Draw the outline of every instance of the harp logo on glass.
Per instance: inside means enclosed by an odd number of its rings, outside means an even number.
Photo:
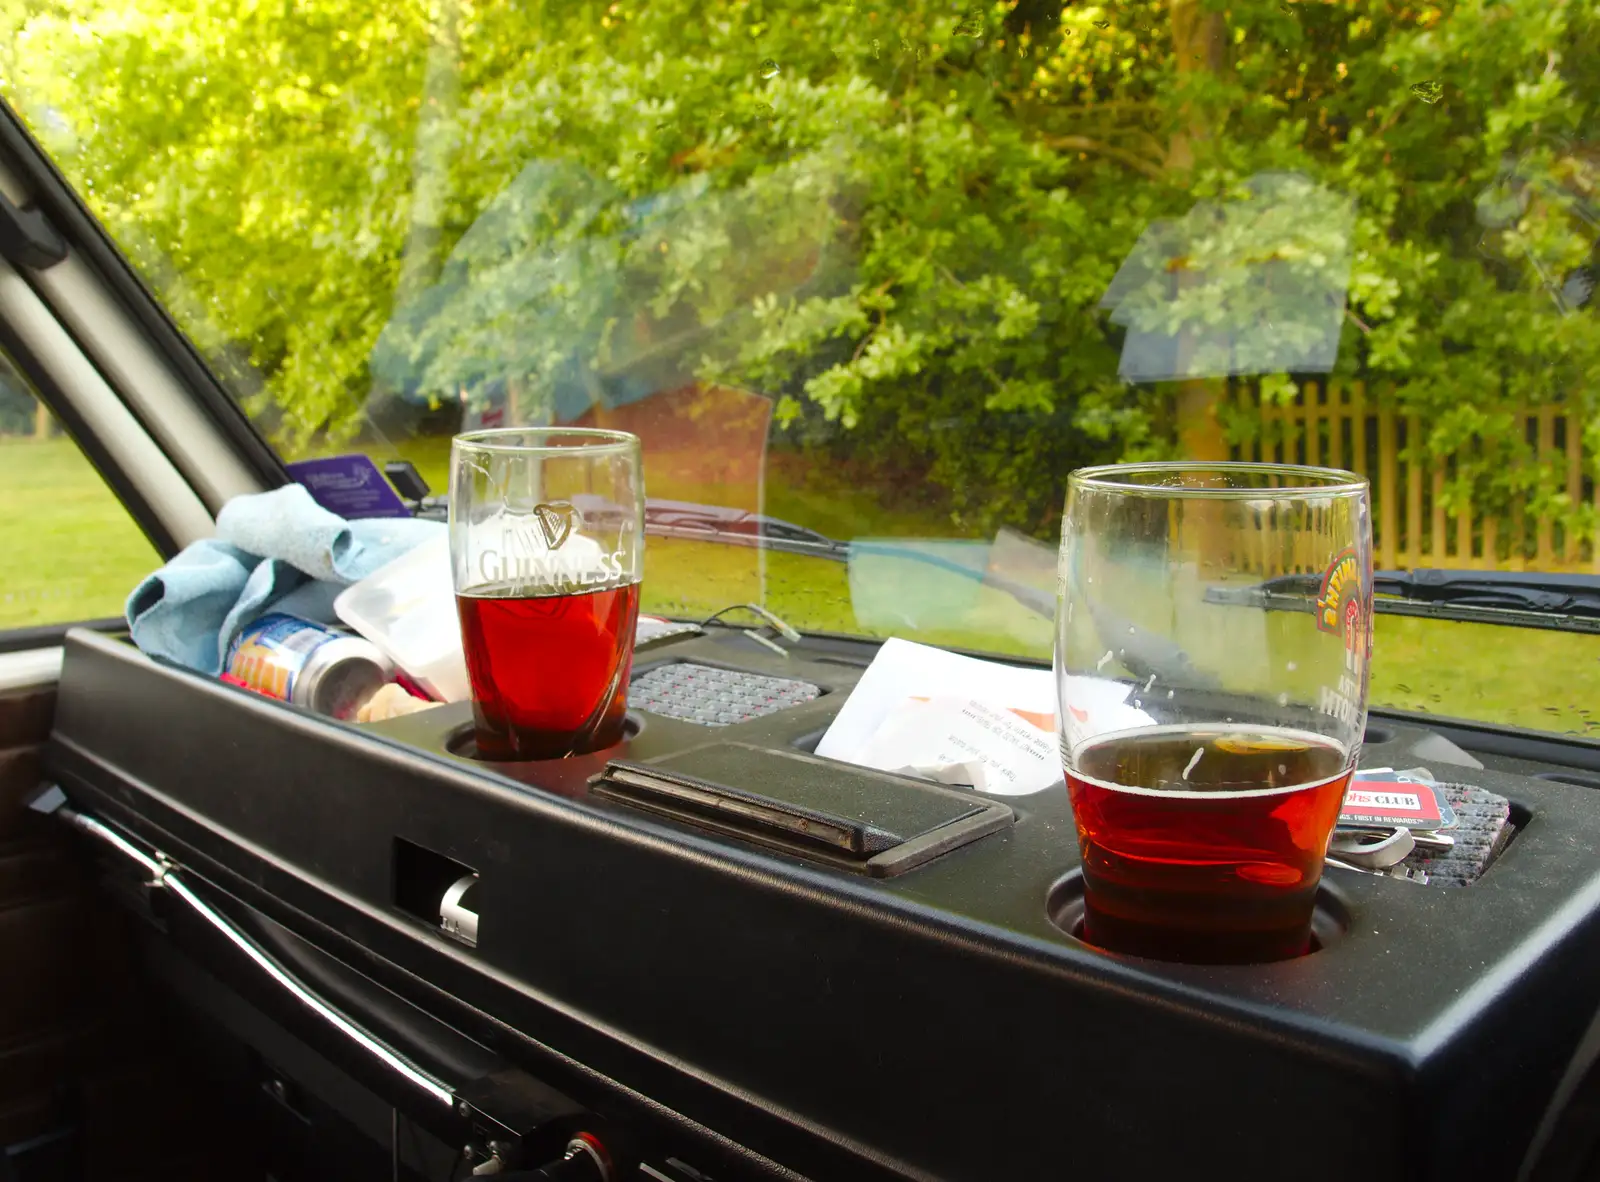
[[[575,508],[567,501],[536,505],[529,515],[533,519],[546,547],[551,550],[559,549],[570,535],[577,515]]]

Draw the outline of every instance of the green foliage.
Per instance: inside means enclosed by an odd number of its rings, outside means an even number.
[[[512,382],[529,410],[695,379],[743,385],[778,398],[778,419],[795,439],[871,468],[887,496],[934,486],[963,525],[1049,531],[1067,471],[1081,462],[1171,453],[1176,435],[1174,384],[1127,385],[1116,376],[1125,328],[1099,306],[1115,273],[1154,218],[1185,219],[1199,202],[1238,202],[1259,173],[1298,173],[1354,203],[1353,229],[1335,242],[1322,218],[1241,238],[1232,224],[1190,225],[1187,265],[1197,273],[1274,258],[1302,277],[1350,271],[1337,371],[1424,420],[1431,454],[1482,441],[1458,466],[1451,494],[1496,507],[1520,495],[1580,518],[1560,497],[1565,475],[1529,464],[1527,443],[1503,431],[1506,404],[1576,406],[1600,455],[1589,377],[1600,372],[1600,318],[1562,294],[1567,278],[1594,256],[1600,146],[1591,141],[1600,93],[1600,2],[1300,3],[1201,0],[1070,6],[1025,0],[962,7],[932,0],[537,3],[154,0],[23,0],[0,14],[0,84],[204,348],[262,375],[251,405],[285,444],[354,431],[374,389],[396,405],[442,405]],[[1178,334],[1271,314],[1219,279],[1134,310]],[[1292,398],[1296,374],[1270,373],[1266,392]]]

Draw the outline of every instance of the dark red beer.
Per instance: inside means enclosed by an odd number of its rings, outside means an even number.
[[[1269,727],[1160,727],[1107,736],[1084,747],[1067,779],[1079,837],[1086,900],[1085,939],[1110,950],[1163,959],[1205,963],[1249,963],[1284,959],[1308,952],[1313,904],[1329,840],[1351,775],[1343,748],[1320,735]]]
[[[544,759],[600,749],[618,742],[622,733],[639,600],[638,583],[595,590],[530,597],[497,596],[493,586],[456,596],[466,658],[473,691],[479,752],[492,759]]]

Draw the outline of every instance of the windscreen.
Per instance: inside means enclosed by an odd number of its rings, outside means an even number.
[[[410,461],[442,495],[454,433],[499,425],[626,429],[642,437],[648,501],[644,610],[691,619],[753,601],[800,628],[1047,659],[1065,481],[1078,466],[1129,459],[1267,459],[1348,468],[1369,477],[1378,568],[1548,572],[1600,571],[1595,387],[1600,375],[1600,5],[1552,3],[1175,0],[1121,3],[794,2],[345,0],[17,0],[0,10],[0,90],[286,462],[351,452]],[[1600,640],[1573,634],[1379,612],[1372,675],[1373,703],[1582,734],[1600,727]],[[1226,674],[1227,651],[1187,655]]]

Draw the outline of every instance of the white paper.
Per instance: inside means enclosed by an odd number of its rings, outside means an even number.
[[[1074,748],[1087,739],[1112,732],[1153,725],[1154,721],[1145,711],[1129,704],[1127,700],[1135,691],[1135,687],[1115,680],[1073,676],[1064,679],[1064,700],[1067,712],[1064,729],[1066,742]]]
[[[931,699],[907,699],[895,708],[852,761],[863,766],[921,776],[945,783],[970,785],[978,791],[1001,795],[1026,795],[1060,783],[1063,777],[1054,736],[1010,710],[969,699],[940,697]]]
[[[638,618],[635,634],[635,643],[641,645],[650,641],[677,634],[686,635],[697,634],[703,630],[696,624],[676,621],[641,614]]]
[[[909,698],[955,697],[981,701],[992,706],[1030,712],[1053,719],[1055,712],[1054,678],[1049,670],[1022,668],[960,655],[893,637],[884,643],[817,747],[817,754],[850,762],[883,723],[891,711]]]
[[[895,638],[886,641],[817,747],[818,755],[949,784],[969,784],[981,791],[1012,795],[1039,791],[1063,780],[1055,729],[1056,685],[1052,671],[1017,667],[961,655]],[[1062,680],[1068,714],[1067,739],[1153,725],[1151,716],[1127,702],[1135,687],[1115,680],[1074,676]]]

